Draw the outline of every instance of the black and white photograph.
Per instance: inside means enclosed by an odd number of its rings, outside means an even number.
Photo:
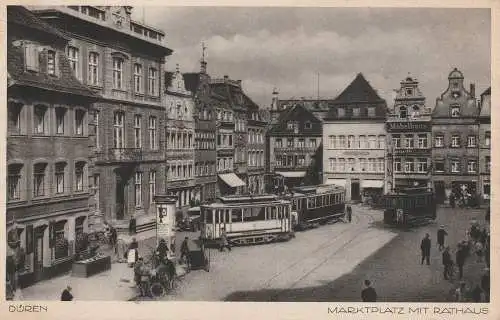
[[[150,301],[422,303],[489,303],[492,292],[490,277],[490,204],[492,195],[491,162],[492,8],[466,8],[340,7],[305,7],[151,6],[138,2],[133,6],[59,5],[6,5],[6,60],[5,163],[1,164],[5,175],[5,298],[12,303],[32,301],[112,301],[143,305]]]

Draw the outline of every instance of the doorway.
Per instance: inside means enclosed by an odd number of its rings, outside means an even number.
[[[358,181],[352,181],[351,184],[351,200],[355,200],[358,201],[361,199],[360,192],[360,182]]]
[[[125,215],[125,209],[126,211],[125,204],[126,204],[125,199],[125,193],[126,183],[121,175],[117,173],[116,176],[115,195],[116,203],[115,201],[116,215],[116,219],[121,220],[123,220]]]
[[[35,282],[41,281],[43,278],[43,238],[44,234],[45,226],[41,227],[40,229],[40,227],[35,230],[34,239],[34,266],[33,264],[34,270],[34,278]]]
[[[444,181],[435,181],[434,184],[435,191],[436,201],[438,204],[443,204],[446,198],[445,185]]]

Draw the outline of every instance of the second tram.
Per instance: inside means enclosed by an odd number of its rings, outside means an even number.
[[[410,226],[416,226],[428,223],[432,220],[435,220],[437,215],[437,208],[434,193],[427,188],[406,188],[393,193],[391,193],[384,195],[384,203],[385,207],[384,216],[384,222],[389,225]]]
[[[237,245],[267,243],[277,241],[286,241],[292,238],[293,234],[291,220],[291,202],[287,200],[281,199],[274,195],[260,195],[256,196],[231,196],[219,197],[216,203],[201,206],[201,239],[207,243],[216,243],[221,240],[221,236],[224,231],[229,242]]]
[[[316,185],[314,186],[304,186],[293,188],[291,196],[293,217],[294,217],[293,225],[295,230],[303,230],[312,227],[317,224],[325,223],[331,220],[339,219],[345,215],[345,188],[335,185]]]

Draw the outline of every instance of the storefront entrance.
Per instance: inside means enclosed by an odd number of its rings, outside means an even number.
[[[351,200],[353,200],[357,201],[361,200],[360,187],[360,182],[358,181],[352,181],[351,184]]]

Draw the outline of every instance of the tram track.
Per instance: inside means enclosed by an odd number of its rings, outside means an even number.
[[[334,238],[330,238],[326,241],[321,243],[316,249],[304,257],[295,261],[282,270],[275,274],[264,282],[259,288],[265,289],[269,289],[271,286],[273,281],[305,260],[303,258],[311,257],[321,251],[329,248],[335,245],[337,240],[341,238],[345,234],[349,232],[353,232],[353,229],[347,228],[334,236]],[[358,232],[366,228],[365,223],[361,226],[357,227],[354,231],[355,235],[352,239],[347,242],[340,248],[336,250],[331,254],[328,257],[321,265],[327,261],[334,255],[351,243],[358,237]],[[293,288],[293,286],[304,279],[310,274],[320,267],[319,265],[315,269],[308,272],[303,276],[299,279],[294,282],[292,286],[285,289]],[[366,223],[374,222],[374,218],[371,214],[363,213],[362,216],[367,217],[369,221]],[[359,223],[360,219],[359,214],[354,217],[355,222]]]

